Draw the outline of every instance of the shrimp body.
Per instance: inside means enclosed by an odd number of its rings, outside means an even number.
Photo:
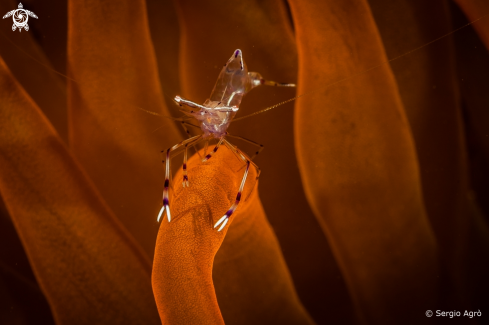
[[[183,173],[183,186],[189,186],[187,170],[187,149],[205,140],[207,145],[209,138],[219,139],[217,145],[202,159],[203,163],[210,159],[222,144],[228,147],[238,158],[244,162],[246,167],[239,190],[234,203],[222,218],[213,227],[221,226],[218,231],[222,230],[237,207],[241,199],[243,189],[246,181],[250,166],[253,165],[257,171],[257,180],[260,173],[258,166],[251,161],[264,147],[260,144],[244,138],[230,135],[226,130],[238,111],[243,98],[249,91],[258,86],[265,85],[295,87],[295,84],[285,84],[264,80],[258,72],[249,72],[243,58],[241,50],[237,49],[222,68],[210,97],[201,105],[178,96],[174,100],[181,106],[188,106],[191,111],[180,109],[186,116],[181,119],[182,125],[197,126],[186,121],[186,119],[193,118],[200,122],[199,126],[203,134],[192,137],[166,150],[166,156],[165,183],[163,193],[163,205],[158,216],[158,222],[164,212],[167,212],[168,221],[171,221],[169,202],[170,168],[170,161],[177,149],[184,148]],[[239,149],[228,141],[225,137],[232,137],[240,139],[259,147],[255,155],[250,158]]]
[[[238,108],[235,109],[223,106],[219,106],[219,103],[208,99],[204,104],[205,108],[194,114],[194,118],[200,121],[200,127],[203,133],[204,138],[212,137],[216,138],[220,138],[225,135],[230,124],[237,112]]]

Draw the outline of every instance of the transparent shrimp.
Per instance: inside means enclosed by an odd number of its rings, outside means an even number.
[[[215,154],[221,145],[228,147],[246,166],[235,201],[222,218],[217,221],[214,227],[221,231],[226,225],[228,220],[237,208],[242,196],[242,192],[248,176],[250,165],[256,169],[258,179],[260,172],[259,167],[252,161],[262,150],[263,146],[253,141],[238,136],[230,135],[227,131],[229,125],[238,111],[243,97],[254,88],[261,85],[288,87],[295,87],[295,84],[274,82],[266,80],[257,72],[249,72],[243,58],[241,49],[237,49],[224,66],[221,71],[210,97],[201,105],[178,96],[173,99],[181,106],[188,106],[191,110],[180,109],[189,119],[194,118],[201,124],[197,126],[183,120],[182,124],[201,128],[202,134],[187,139],[166,150],[165,167],[165,180],[163,192],[163,205],[158,214],[158,223],[166,211],[168,221],[171,221],[169,197],[169,190],[171,179],[170,162],[172,157],[183,148],[184,152],[183,171],[183,186],[189,186],[189,179],[187,171],[187,149],[194,146],[202,141],[206,141],[206,147],[209,140],[213,138],[219,140],[211,152],[206,153],[202,161],[206,162]],[[225,137],[231,137],[240,139],[258,147],[255,155],[250,158],[243,152],[228,141]]]

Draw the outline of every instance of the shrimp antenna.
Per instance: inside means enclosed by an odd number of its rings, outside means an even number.
[[[2,32],[4,31],[0,31],[0,33],[12,46],[32,60],[41,65],[47,69],[61,76],[66,79],[74,82],[78,84],[81,84],[78,81],[60,72],[48,65],[41,62],[35,58],[30,54],[16,44],[8,37]],[[178,119],[171,117],[159,114],[155,112],[143,109],[143,108],[130,104],[129,105],[147,113],[153,115],[174,120],[175,121],[180,121],[180,119]],[[163,95],[173,100],[173,97],[169,95],[162,90]]]
[[[133,105],[130,105],[137,109],[149,114],[156,116],[166,118],[175,121],[182,121],[182,119],[180,118],[176,118],[163,115],[153,111],[147,110],[137,106]]]
[[[309,91],[287,100],[248,115],[242,116],[244,117],[235,118],[231,121],[233,122],[257,115],[268,111],[293,101],[306,95],[310,95],[324,90],[339,83],[346,81],[380,67],[390,63],[391,62],[401,58],[419,50],[448,36],[455,33],[460,30],[471,25],[488,16],[489,14],[486,14],[464,25],[441,36],[418,47],[400,55],[386,61],[354,74],[334,82],[322,87],[317,88],[314,90]]]
[[[38,60],[21,48],[16,44],[8,37],[2,32],[4,31],[0,31],[0,32],[5,39],[15,48],[21,52],[32,60],[43,66],[47,69],[63,77],[68,80],[70,80],[76,83],[78,83],[79,82],[66,75],[43,63]]]

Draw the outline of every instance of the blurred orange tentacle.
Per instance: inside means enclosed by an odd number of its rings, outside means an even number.
[[[0,192],[24,246],[37,279],[50,304],[57,324],[106,324],[124,321],[133,324],[159,324],[159,319],[151,292],[149,271],[150,265],[143,252],[106,206],[79,165],[70,154],[50,124],[30,98],[11,75],[4,63],[0,58],[0,100],[2,104],[0,115]]]
[[[102,3],[91,0],[87,1],[70,1],[68,8],[69,21],[68,40],[68,75],[76,81],[68,83],[70,142],[74,153],[79,159],[117,216],[141,244],[149,256],[153,255],[157,226],[155,219],[160,204],[163,178],[159,152],[179,141],[181,136],[173,122],[167,119],[157,119],[137,109],[139,107],[166,115],[170,115],[163,100],[158,77],[156,61],[148,27],[145,1],[139,1]],[[163,127],[164,139],[151,132],[158,127]]]
[[[423,205],[418,163],[411,133],[398,92],[396,82],[389,66],[385,65],[366,74],[355,77],[313,96],[304,96],[297,101],[295,118],[296,145],[301,173],[307,197],[331,244],[336,257],[340,264],[360,316],[364,321],[374,323],[395,323],[401,312],[404,320],[418,316],[414,310],[422,310],[436,302],[437,278],[437,257],[435,240]],[[295,25],[299,52],[299,94],[320,85],[326,85],[387,61],[378,31],[366,1],[319,2],[315,1],[300,2],[294,0],[290,2]],[[411,315],[404,313],[408,304],[413,311]]]
[[[453,37],[446,37],[390,64],[398,85],[400,93],[413,136],[419,161],[424,201],[427,213],[438,242],[443,268],[441,278],[445,294],[443,295],[444,303],[460,304],[470,296],[460,291],[465,285],[464,273],[469,269],[466,261],[469,244],[473,239],[469,237],[469,226],[471,222],[467,204],[468,182],[467,156],[461,102],[456,71]],[[448,3],[444,1],[420,1],[402,0],[395,3],[376,0],[369,0],[370,4],[386,50],[387,56],[391,58],[446,34],[459,25],[451,23]],[[460,30],[452,36],[463,34],[468,30]],[[401,44],[398,39],[404,40]]]
[[[470,21],[478,19],[483,16],[487,16],[482,19],[473,25],[474,28],[485,45],[486,49],[489,49],[489,2],[485,0],[454,0],[460,7],[464,12]]]

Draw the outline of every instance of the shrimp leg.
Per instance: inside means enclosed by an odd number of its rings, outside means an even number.
[[[254,155],[249,159],[252,160],[257,156],[257,155],[261,153],[261,152],[264,148],[264,146],[263,145],[248,139],[240,136],[230,135],[232,134],[227,133],[227,136],[242,140],[258,147],[258,151],[256,151]]]
[[[220,231],[224,228],[228,221],[229,217],[233,214],[237,207],[241,199],[242,191],[244,187],[247,177],[249,170],[250,164],[250,160],[246,160],[246,168],[243,176],[242,181],[237,194],[235,202],[233,204],[225,214],[214,226],[214,228],[218,227],[221,224],[220,228],[217,230]]]
[[[257,172],[257,181],[259,177],[260,171],[257,165],[252,162],[251,159],[247,158],[245,154],[240,150],[234,146],[227,140],[223,139],[225,145],[230,149],[242,160],[246,162],[246,167],[235,201],[222,218],[218,220],[214,226],[215,228],[221,225],[218,231],[220,231],[224,228],[228,221],[229,217],[233,214],[241,200],[242,194],[243,189],[246,182],[249,171],[250,165],[252,165],[256,168]],[[252,193],[253,189],[249,192]]]
[[[158,215],[157,219],[158,223],[166,209],[167,217],[169,222],[171,221],[171,217],[169,205],[169,196],[170,176],[171,178],[170,169],[170,162],[173,152],[179,148],[183,146],[187,146],[190,144],[194,144],[200,140],[203,135],[199,135],[183,141],[166,150],[165,171],[165,180],[163,194],[163,205]]]
[[[223,142],[224,141],[224,137],[225,136],[221,137],[219,141],[211,152],[205,156],[205,157],[202,161],[202,162],[206,162],[207,161],[212,157],[214,153],[216,153],[220,146]]]
[[[237,158],[245,162],[250,159],[250,162],[253,166],[255,169],[257,173],[256,180],[258,180],[261,172],[261,169],[253,162],[251,158],[248,159],[245,153],[239,149],[230,142],[225,139],[224,140],[224,144],[230,149],[231,149]],[[246,163],[245,165],[238,170],[238,171],[246,167]],[[251,195],[252,190],[253,192],[254,186],[250,192]]]
[[[191,138],[192,136],[189,131],[187,127],[185,126],[191,126],[200,129],[200,127],[198,126],[183,120],[181,121],[181,125],[184,129],[186,134],[187,134],[188,138]],[[202,158],[200,154],[198,149],[194,146],[193,147],[195,151],[199,156],[201,158]]]

